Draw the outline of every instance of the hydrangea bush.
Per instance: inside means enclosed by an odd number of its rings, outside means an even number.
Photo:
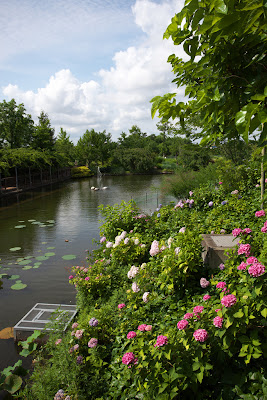
[[[259,206],[258,191],[252,198],[243,196],[239,199],[236,190],[228,193],[222,180],[213,193],[202,188],[189,193],[187,199],[161,207],[149,216],[140,213],[132,202],[101,209],[106,219],[102,228],[98,247],[88,258],[88,266],[74,266],[69,282],[76,286],[80,307],[79,316],[65,336],[59,337],[58,333],[45,349],[54,356],[49,358],[49,365],[55,366],[64,360],[67,371],[78,371],[79,378],[72,372],[72,381],[62,373],[53,378],[53,388],[40,398],[33,391],[33,397],[43,400],[52,398],[61,387],[73,399],[156,399],[160,400],[177,399],[207,399],[226,400],[247,398],[257,400],[266,396],[266,375],[264,369],[264,360],[266,356],[266,269],[266,233],[264,229],[266,218]],[[203,264],[202,258],[201,233],[217,232],[223,230],[239,239],[239,244],[228,252],[227,260],[213,271]],[[49,367],[37,367],[32,379],[37,379],[39,373],[48,374]]]

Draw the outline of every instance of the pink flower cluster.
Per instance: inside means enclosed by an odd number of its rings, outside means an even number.
[[[203,300],[206,301],[210,299],[211,297],[211,296],[207,294],[203,296]]]
[[[81,339],[82,336],[84,331],[82,328],[81,330],[77,330],[75,333],[75,337],[78,339]]]
[[[244,254],[247,257],[249,257],[251,248],[250,244],[240,244],[239,248],[238,249],[238,255]]]
[[[131,365],[134,365],[138,363],[138,359],[135,356],[133,352],[128,352],[124,354],[122,358],[122,363],[129,366],[127,367],[130,368],[131,368]]]
[[[204,307],[202,306],[195,306],[193,309],[194,314],[198,315],[200,312],[201,314],[204,309]]]
[[[243,229],[237,228],[236,228],[232,231],[232,235],[235,237],[239,236],[241,234],[242,230]]]
[[[157,335],[157,340],[155,345],[153,346],[155,347],[159,347],[165,345],[167,345],[168,341],[168,338],[166,336],[160,335],[158,337]]]
[[[260,210],[255,212],[255,216],[258,217],[265,216],[265,211],[264,210]]]
[[[194,317],[194,314],[192,313],[186,313],[183,318],[185,320],[190,319]]]
[[[186,328],[188,324],[188,321],[184,319],[180,320],[177,324],[177,328],[180,330],[182,330]]]
[[[91,348],[92,348],[96,347],[98,343],[98,339],[94,338],[91,338],[88,343],[88,347]]]
[[[61,337],[59,340],[58,338],[55,342],[55,345],[57,345],[61,343],[62,341]]]
[[[203,288],[205,288],[209,286],[210,282],[207,280],[205,279],[207,278],[201,278],[200,281],[200,286]]]
[[[150,254],[151,256],[155,256],[156,255],[160,252],[159,245],[158,241],[156,240],[154,240],[151,245]]]
[[[226,286],[226,282],[221,281],[217,283],[216,288],[221,289],[225,288]]]
[[[127,339],[130,339],[136,337],[136,332],[132,331],[130,331],[127,335]]]
[[[221,300],[221,304],[226,307],[228,308],[235,304],[237,300],[235,296],[236,295],[231,294],[229,295],[224,296]]]
[[[246,270],[247,264],[245,262],[241,262],[241,263],[237,268],[237,270]]]
[[[199,329],[195,331],[193,335],[196,341],[203,342],[205,342],[208,338],[208,332],[204,329]]]
[[[261,229],[262,232],[265,233],[267,232],[267,222],[266,220],[262,228]]]
[[[142,324],[138,326],[138,330],[142,332],[145,331],[151,331],[152,329],[152,325]]]
[[[222,328],[223,318],[222,318],[218,316],[213,319],[213,323],[215,327]]]
[[[125,304],[124,303],[120,303],[119,305],[118,303],[118,309],[121,309],[125,307]]]
[[[258,262],[251,265],[248,270],[248,273],[254,277],[258,277],[264,274],[265,272],[265,266],[262,264]]]

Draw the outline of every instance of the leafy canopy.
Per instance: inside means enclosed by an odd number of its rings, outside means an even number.
[[[186,62],[172,53],[168,59],[176,76],[174,80],[178,87],[185,86],[185,95],[189,97],[187,102],[176,102],[176,93],[168,93],[163,96],[157,96],[152,99],[152,118],[158,112],[163,121],[180,117],[181,122],[191,115],[198,115],[202,123],[202,142],[213,141],[217,139],[237,137],[241,135],[246,142],[249,134],[260,128],[262,132],[259,144],[263,144],[266,133],[266,124],[263,128],[267,118],[266,105],[267,88],[266,83],[266,44],[267,40],[266,31],[266,11],[263,0],[186,0],[184,8],[174,16],[164,35],[166,39],[171,37],[175,45],[182,45],[189,58]]]

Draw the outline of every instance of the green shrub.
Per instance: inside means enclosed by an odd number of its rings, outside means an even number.
[[[78,178],[89,177],[93,175],[93,174],[88,167],[84,166],[79,166],[81,167],[73,167],[71,170],[71,174],[72,178]]]

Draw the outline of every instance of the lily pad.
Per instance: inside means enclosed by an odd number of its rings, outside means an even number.
[[[30,260],[26,259],[28,260],[23,260],[18,263],[20,265],[27,265],[27,264],[32,262],[32,260]]]
[[[47,242],[40,242],[43,244],[47,244]]]
[[[32,268],[33,267],[28,265],[26,266],[25,266],[21,269],[26,270],[27,270]]]
[[[55,222],[55,220],[48,220],[45,222],[51,223],[49,224],[54,224]]]
[[[26,225],[18,225],[13,228],[20,229],[26,227]]]
[[[33,266],[39,266],[43,263],[39,262],[37,262],[33,264],[35,265]]]
[[[53,247],[47,247],[48,250],[52,249],[51,250],[56,248],[52,246]]]
[[[27,256],[23,258],[26,260],[28,260],[32,258],[34,256]]]
[[[54,227],[54,225],[52,224],[48,224],[45,226],[50,227]]]
[[[48,259],[50,257],[44,256],[37,256],[36,259],[38,261],[43,261]]]
[[[27,285],[22,283],[21,281],[16,281],[16,283],[10,287],[12,288],[10,289],[17,290],[21,290],[27,287]]]
[[[33,219],[29,219],[28,222],[35,222],[37,220]]]
[[[67,260],[71,260],[76,258],[76,255],[65,255],[61,257],[63,258],[61,259]]]
[[[49,252],[44,254],[46,255],[44,256],[49,257],[53,256],[56,254],[53,252]]]
[[[17,275],[11,275],[9,278],[9,280],[16,280],[21,276]]]
[[[11,251],[16,251],[21,250],[21,247],[14,247],[9,249]]]
[[[38,269],[39,267],[39,265],[35,265],[34,264],[33,269]]]
[[[8,275],[4,273],[5,274],[0,274],[0,279],[1,279],[8,276]]]
[[[23,220],[19,220],[18,222],[22,223],[26,221]]]
[[[37,225],[38,225],[42,222],[37,221],[33,221],[32,224]]]

